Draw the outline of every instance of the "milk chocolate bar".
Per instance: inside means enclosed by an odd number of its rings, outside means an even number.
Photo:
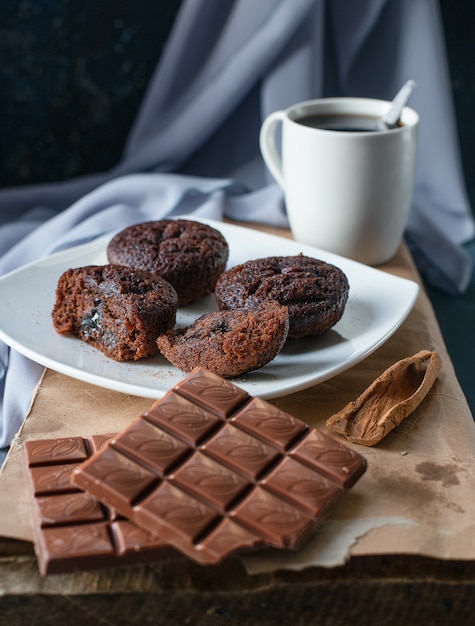
[[[215,564],[233,552],[264,545],[279,548],[298,548],[307,539],[330,506],[360,478],[366,469],[366,459],[348,447],[261,399],[252,397],[239,387],[202,368],[197,368],[103,448],[73,470],[72,481],[99,500],[114,508],[133,522],[200,564]]]
[[[109,507],[105,506],[77,487],[71,484],[70,479],[73,469],[109,440],[112,435],[100,435],[86,439],[75,437],[29,441],[25,443],[26,464],[33,505],[33,516],[36,554],[41,575],[92,569],[143,562],[178,556],[161,541],[129,521],[120,517]]]

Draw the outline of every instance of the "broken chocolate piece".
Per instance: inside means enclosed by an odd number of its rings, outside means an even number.
[[[237,551],[263,545],[281,548],[298,548],[307,539],[330,506],[358,480],[366,469],[366,460],[353,450],[266,402],[250,396],[240,388],[202,368],[197,368],[102,449],[73,470],[73,482],[144,529],[200,564],[214,564]]]
[[[177,554],[168,547],[163,542],[127,520],[120,518],[112,509],[105,506],[88,494],[71,484],[70,480],[73,469],[91,454],[101,448],[112,435],[97,435],[87,439],[80,437],[27,441],[25,445],[26,464],[33,506],[33,524],[35,539],[35,550],[41,575],[93,569],[144,562],[149,562],[167,558],[176,558]]]

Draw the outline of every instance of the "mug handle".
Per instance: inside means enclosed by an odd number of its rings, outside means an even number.
[[[282,189],[285,189],[284,177],[283,174],[282,161],[277,148],[276,135],[277,125],[283,121],[285,117],[285,111],[277,111],[270,114],[263,122],[260,132],[259,140],[261,153],[265,163],[273,176]]]

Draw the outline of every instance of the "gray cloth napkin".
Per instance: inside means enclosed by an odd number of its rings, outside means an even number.
[[[409,77],[419,85],[410,103],[421,116],[419,158],[414,203],[407,231],[415,257],[433,281],[455,294],[464,290],[470,278],[471,261],[459,245],[474,236],[475,228],[464,185],[457,141],[442,27],[437,0],[251,0],[184,0],[172,31],[131,130],[121,160],[110,171],[63,182],[0,191],[0,275],[54,252],[136,222],[182,214],[256,221],[278,225],[287,225],[282,192],[271,180],[259,154],[258,133],[263,119],[271,112],[303,100],[325,96],[348,95],[390,99]],[[42,368],[0,343],[0,390],[1,396],[0,447],[8,445],[24,418]]]

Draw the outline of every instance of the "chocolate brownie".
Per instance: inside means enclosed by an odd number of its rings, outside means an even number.
[[[59,279],[56,291],[56,300],[52,313],[54,326],[58,333],[72,333],[117,361],[135,360],[158,353],[156,339],[158,335],[173,327],[176,320],[177,296],[173,287],[163,279],[147,271],[115,265],[89,266],[66,270]]]
[[[188,372],[199,366],[226,378],[230,378],[261,367],[270,362],[282,348],[287,336],[289,324],[287,307],[282,306],[275,302],[270,301],[256,308],[228,311],[216,311],[201,316],[189,327],[169,331],[157,338],[157,344],[163,355],[179,369]]]
[[[343,314],[348,299],[349,287],[347,277],[339,268],[323,261],[300,254],[296,256],[278,256],[252,260],[232,268],[222,274],[216,283],[215,294],[219,309],[226,310],[254,307],[268,300],[274,300],[289,308],[289,338],[299,338],[309,335],[320,335],[327,331],[339,321]]]
[[[228,244],[221,233],[208,225],[189,220],[179,219],[166,219],[158,221],[154,221],[136,224],[124,229],[112,238],[106,250],[109,262],[153,271],[173,285],[177,292],[179,306],[192,303],[213,292],[218,277],[225,269],[229,251]]]

